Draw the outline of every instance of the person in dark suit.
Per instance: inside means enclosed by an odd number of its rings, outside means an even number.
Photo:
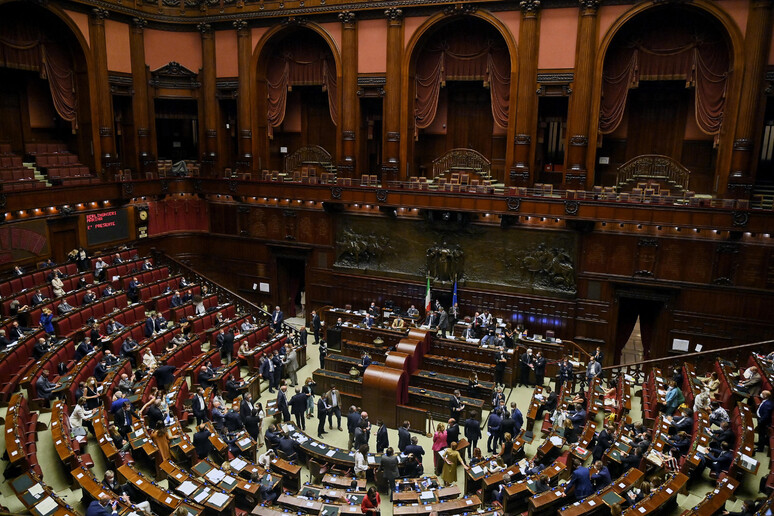
[[[274,388],[274,366],[271,357],[265,355],[261,357],[261,361],[259,367],[259,371],[261,375],[269,384],[269,393],[274,393],[273,386]]]
[[[395,480],[400,476],[398,466],[398,457],[394,454],[394,450],[389,446],[381,459],[379,469],[382,473],[382,475],[387,484],[390,495],[390,499],[392,502],[392,495],[395,488]]]
[[[410,454],[418,458],[419,461],[421,462],[424,455],[425,451],[422,446],[418,445],[418,438],[415,436],[411,436],[411,444],[407,445],[403,451],[406,456]]]
[[[247,391],[243,396],[240,405],[239,411],[243,421],[252,413],[254,406],[251,393]]]
[[[431,310],[428,314],[424,323],[424,325],[432,329],[437,327],[439,322],[439,319],[435,312]]]
[[[772,414],[774,411],[774,401],[771,400],[771,392],[767,390],[763,390],[760,395],[762,401],[758,407],[756,412],[757,418],[758,435],[757,452],[763,452],[765,447],[769,442],[768,429],[772,422]]]
[[[378,429],[376,435],[376,453],[383,453],[385,449],[389,447],[389,440],[388,435],[387,428],[382,419],[377,420]],[[400,435],[400,433],[402,427],[398,430]]]
[[[291,418],[289,408],[287,396],[287,385],[282,385],[278,393],[277,398],[277,410],[281,412],[283,416],[283,420],[286,422],[290,421]]]
[[[576,429],[580,429],[585,425],[587,412],[583,408],[581,404],[575,404],[575,410],[569,413],[569,420],[572,422]]]
[[[308,341],[308,334],[306,326],[302,326],[299,330],[297,336],[297,342],[299,346],[306,346]]]
[[[584,466],[579,466],[573,471],[569,482],[566,484],[562,495],[565,495],[574,488],[574,494],[576,499],[579,500],[593,493],[594,489],[592,482],[589,468]]]
[[[597,362],[601,365],[603,362],[604,355],[600,347],[598,346],[597,346],[594,353],[590,356]]]
[[[363,319],[361,325],[367,327],[365,328],[371,329],[375,324],[375,320],[373,315],[369,314]]]
[[[151,403],[147,410],[147,415],[149,428],[156,428],[158,422],[163,422],[165,418],[164,414],[161,409],[161,399],[157,399]]]
[[[32,297],[30,301],[30,305],[32,306],[36,306],[44,303],[49,300],[48,299],[42,292],[39,288],[34,295]]]
[[[697,476],[701,475],[705,467],[711,469],[710,477],[716,477],[720,473],[728,470],[734,458],[733,452],[730,448],[730,443],[723,441],[720,445],[720,450],[711,451],[706,454],[697,468]]]
[[[225,389],[227,394],[227,399],[233,400],[239,396],[239,392],[243,385],[243,381],[237,378],[232,375],[228,375],[225,385]]]
[[[224,360],[224,363],[229,364],[231,363],[233,355],[234,344],[234,340],[235,336],[232,328],[228,328],[223,335],[223,340],[220,348],[220,352],[221,356]]]
[[[638,447],[634,447],[631,453],[622,459],[622,473],[624,473],[630,469],[639,467],[642,460],[642,450]]]
[[[328,351],[327,345],[325,341],[323,339],[321,342],[320,340],[319,355],[320,366],[323,370],[325,367],[325,358],[327,357]]]
[[[82,300],[82,305],[86,305],[94,302],[98,299],[97,298],[93,291],[89,290],[90,291],[87,291]]]
[[[233,433],[241,430],[244,426],[242,419],[239,413],[232,406],[224,416],[224,425],[229,433]]]
[[[193,443],[198,459],[204,459],[208,457],[213,448],[209,438],[211,434],[204,424],[200,424],[198,427],[198,431],[193,435]]]
[[[24,334],[24,329],[20,328],[18,321],[13,321],[12,325],[9,330],[8,334],[11,341],[18,341],[24,338],[25,332]]]
[[[470,445],[468,448],[468,454],[469,458],[472,458],[472,450],[476,448],[478,442],[482,435],[480,423],[477,417],[477,412],[472,410],[469,414],[469,418],[464,420],[463,427],[464,425],[464,434]]]
[[[173,384],[175,380],[175,366],[171,365],[161,365],[156,368],[153,372],[153,374],[156,379],[157,384],[160,389],[166,390],[169,386]]]
[[[89,354],[94,351],[94,349],[91,343],[91,339],[89,337],[85,337],[79,344],[75,351],[74,358],[76,362],[80,360]]]
[[[464,412],[465,406],[461,401],[461,395],[460,391],[455,389],[453,395],[449,401],[450,417],[458,421],[462,419],[462,416]]]
[[[37,360],[44,356],[44,355],[50,351],[50,347],[48,343],[45,338],[41,337],[36,341],[32,351],[33,357]]]
[[[196,417],[197,423],[199,425],[209,420],[207,413],[207,402],[204,397],[204,390],[201,386],[197,388],[192,400],[192,410],[195,417]]]
[[[155,320],[156,316],[154,312],[145,320],[144,330],[144,334],[146,338],[151,337],[155,332]]]
[[[258,441],[260,432],[261,419],[259,415],[260,411],[256,406],[251,413],[247,416],[243,418],[245,427],[245,429],[248,433],[254,440]]]
[[[199,383],[202,387],[207,388],[212,386],[212,381],[216,373],[216,372],[212,365],[211,361],[208,361],[206,365],[201,368],[198,374],[197,378]]]
[[[410,422],[406,420],[402,424],[398,429],[398,449],[403,453],[405,453],[405,448],[410,445],[411,441],[411,436],[409,430],[410,426]],[[376,453],[381,453],[383,448],[379,448]]]
[[[125,439],[131,431],[132,425],[134,415],[131,408],[131,403],[127,400],[125,400],[120,409],[116,411],[114,418],[114,422],[120,433]]]
[[[282,326],[284,319],[284,315],[279,306],[276,306],[274,311],[272,314],[272,327],[276,333],[282,333]]]
[[[325,396],[320,396],[318,400],[317,406],[318,416],[318,438],[322,438],[322,435],[328,433],[324,431],[324,427],[325,421],[327,417],[329,408]]]
[[[536,385],[542,386],[544,382],[546,363],[546,358],[542,354],[542,352],[538,351],[535,356],[533,364],[534,368],[535,379]]]
[[[273,385],[275,389],[279,387],[282,376],[283,366],[283,361],[279,353],[276,349],[271,359],[274,367],[273,370]]]
[[[533,362],[532,349],[528,349],[519,357],[520,379],[519,385],[530,387],[530,374],[531,370],[534,365]]]
[[[105,358],[103,356],[95,367],[93,374],[97,381],[101,383],[104,380],[108,373],[108,368],[107,363]]]
[[[379,315],[378,313],[378,309],[375,304],[375,302],[371,302],[371,303],[367,311],[367,313],[374,316],[375,317]]]
[[[358,411],[356,406],[352,405],[346,417],[347,419],[347,425],[349,437],[348,444],[348,449],[352,450],[354,441],[354,435],[357,428],[361,420],[361,416]]]
[[[506,354],[503,346],[499,346],[498,350],[495,356],[495,385],[505,385],[504,380],[504,376],[507,360]]]
[[[297,456],[294,446],[294,441],[287,435],[283,435],[280,439],[277,448],[284,453],[288,460],[294,460]]]
[[[594,461],[599,461],[602,457],[607,449],[612,445],[615,439],[615,431],[612,426],[608,426],[601,431],[597,437],[595,445],[592,451],[592,457]]]
[[[139,302],[140,288],[141,284],[137,277],[133,277],[128,286],[127,291],[127,297],[134,303]]]
[[[573,366],[565,356],[559,366],[557,377],[557,383],[556,390],[560,391],[563,384],[568,381],[572,381],[573,377]]]
[[[540,405],[537,412],[536,419],[541,420],[545,412],[552,414],[556,409],[558,400],[557,393],[552,390],[550,386],[546,386],[544,389],[543,400],[544,400]]]
[[[305,421],[304,412],[306,411],[307,403],[307,396],[301,392],[301,386],[295,386],[295,393],[291,398],[289,402],[290,407],[290,411],[294,416],[297,426],[304,430],[305,430]]]
[[[181,306],[183,303],[182,299],[180,295],[179,291],[175,291],[173,295],[170,299],[170,306],[171,308],[175,308]]]
[[[449,418],[447,428],[446,430],[447,434],[447,443],[459,442],[460,431],[460,427],[455,418]]]
[[[364,352],[361,357],[360,366],[361,374],[364,374],[366,369],[371,365],[372,361],[372,360],[369,354]]]
[[[665,441],[671,448],[669,450],[674,457],[678,459],[687,454],[691,444],[691,436],[684,431],[680,431],[670,440]]]
[[[86,516],[108,516],[117,514],[118,502],[110,497],[106,497],[99,500],[95,500],[91,501],[86,510]],[[110,510],[106,509],[110,506]]]
[[[715,450],[720,449],[721,442],[726,442],[733,446],[736,440],[736,437],[729,422],[721,422],[721,428],[712,432],[712,437],[709,446]]]
[[[449,318],[448,314],[444,308],[442,307],[440,311],[438,326],[438,329],[440,333],[441,338],[446,338],[446,332],[449,331]]]
[[[320,339],[320,332],[322,327],[322,323],[320,319],[319,315],[316,311],[312,311],[312,327],[314,338],[314,344],[318,346]]]
[[[277,447],[281,436],[278,431],[276,426],[272,424],[267,429],[264,436],[267,447],[273,449]]]
[[[487,446],[487,453],[496,453],[498,444],[501,439],[501,434],[500,430],[502,419],[499,409],[494,409],[490,414],[487,420],[487,427],[489,435]]]
[[[596,471],[591,475],[591,480],[596,490],[600,490],[606,487],[612,483],[612,479],[609,471],[607,467],[600,460],[596,460],[594,466]]]
[[[670,430],[674,429],[674,432],[678,432],[683,431],[691,435],[693,431],[693,411],[689,408],[680,411],[680,414],[671,418],[670,425],[671,426]]]

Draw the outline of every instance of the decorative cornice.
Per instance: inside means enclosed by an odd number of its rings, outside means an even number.
[[[197,30],[203,35],[209,35],[213,34],[213,30],[211,24],[207,23],[200,23],[196,25]]]
[[[553,83],[557,83],[561,84],[573,82],[574,78],[574,72],[546,72],[542,73],[537,73],[537,82],[542,84]]]
[[[357,85],[361,87],[373,87],[384,86],[386,83],[386,77],[382,76],[366,76],[362,77],[357,77]]]
[[[338,14],[338,18],[344,26],[349,28],[354,27],[355,23],[356,17],[355,13],[348,11],[344,11]]]
[[[579,5],[583,13],[591,14],[596,13],[600,5],[601,0],[579,0]]]
[[[569,142],[570,146],[580,147],[584,147],[588,145],[588,137],[584,135],[574,135],[570,137]]]
[[[459,3],[452,5],[447,6],[442,10],[447,16],[466,15],[472,14],[476,12],[478,8],[476,5],[470,4],[465,4]]]
[[[527,134],[523,134],[519,133],[521,134],[516,134],[514,137],[514,143],[517,145],[530,145],[531,143],[531,135]]]
[[[202,85],[198,81],[198,75],[192,71],[187,69],[179,63],[172,61],[166,65],[152,72],[149,84],[154,87],[177,89],[187,89],[198,88]]]
[[[350,130],[345,130],[343,131],[342,132],[342,140],[347,141],[355,141],[355,132]]]
[[[147,22],[148,21],[143,18],[136,17],[132,18],[132,26],[135,30],[140,31],[141,31],[147,26]]]
[[[733,150],[740,151],[744,151],[748,152],[753,150],[753,143],[751,139],[747,138],[739,138],[734,141],[733,146]]]
[[[285,25],[304,25],[306,24],[306,20],[304,18],[300,18],[295,16],[289,16],[281,22]]]
[[[658,247],[659,243],[658,244],[658,239],[654,238],[649,238],[643,237],[638,240],[637,245],[640,247]]]

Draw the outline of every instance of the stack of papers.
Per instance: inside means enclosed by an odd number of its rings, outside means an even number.
[[[190,481],[186,480],[176,489],[181,492],[184,496],[188,497],[196,490],[197,486]]]
[[[225,476],[225,473],[220,470],[214,469],[208,471],[206,475],[207,479],[214,484],[216,484],[222,480]]]
[[[231,465],[233,469],[240,470],[244,468],[247,464],[245,461],[240,458],[237,457],[231,461]]]
[[[210,498],[208,502],[219,507],[224,506],[229,499],[228,495],[221,493],[214,493]]]

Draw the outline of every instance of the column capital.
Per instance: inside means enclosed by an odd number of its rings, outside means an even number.
[[[579,0],[579,4],[582,14],[596,14],[597,11],[601,3],[601,0]]]
[[[541,5],[541,0],[519,0],[519,7],[524,17],[535,17]]]
[[[96,22],[100,23],[104,22],[104,19],[108,18],[110,14],[108,10],[99,7],[95,7],[97,8],[92,9],[92,20]]]
[[[355,13],[350,11],[344,11],[338,14],[338,18],[342,23],[345,28],[354,28],[356,19]]]
[[[389,8],[384,11],[385,16],[390,23],[401,23],[403,17],[403,13],[402,9],[396,8]]]
[[[213,31],[212,27],[210,24],[206,23],[200,23],[196,25],[197,30],[203,35],[212,35]]]
[[[142,18],[141,18],[136,17],[132,18],[132,26],[134,30],[142,32],[141,31],[147,26],[147,22],[146,20]]]
[[[246,21],[242,20],[237,20],[233,22],[233,26],[236,30],[239,35],[243,35],[246,31],[248,27],[248,23]]]

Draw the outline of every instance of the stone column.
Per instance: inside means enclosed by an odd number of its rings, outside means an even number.
[[[216,54],[214,33],[210,24],[201,23],[196,26],[201,35],[202,49],[202,95],[204,119],[203,123],[204,133],[204,143],[201,157],[202,171],[202,176],[215,176],[219,175],[220,170],[216,169],[218,142],[218,127],[216,89]]]
[[[132,108],[136,131],[136,145],[137,153],[135,167],[138,173],[137,177],[145,178],[145,172],[156,172],[156,161],[154,155],[150,120],[148,83],[144,45],[144,29],[147,23],[143,18],[133,18],[130,30],[130,53],[133,87]]]
[[[357,94],[358,56],[357,39],[357,26],[355,12],[345,11],[339,14],[339,19],[342,23],[342,75],[341,114],[342,154],[339,165],[339,171],[343,177],[353,177],[356,171],[356,165],[357,143],[356,139],[357,129],[357,116],[359,105]],[[367,174],[370,171],[362,171]]]
[[[237,32],[238,46],[238,67],[239,79],[237,109],[238,113],[239,143],[239,155],[236,165],[237,170],[248,172],[252,167],[252,139],[250,97],[250,72],[249,68],[252,48],[251,39],[251,33],[247,23],[241,19],[232,23]]]
[[[94,61],[95,79],[97,91],[91,93],[97,96],[99,132],[99,155],[95,157],[96,167],[106,179],[113,179],[118,168],[117,158],[115,154],[115,148],[112,97],[108,77],[105,30],[104,21],[109,15],[108,11],[102,8],[94,8],[89,18],[90,36],[90,44]]]
[[[403,10],[396,8],[385,9],[388,27],[387,32],[387,65],[383,111],[384,132],[382,168],[382,181],[406,179],[405,172],[400,173],[400,120],[401,98],[401,67],[403,52]]]

